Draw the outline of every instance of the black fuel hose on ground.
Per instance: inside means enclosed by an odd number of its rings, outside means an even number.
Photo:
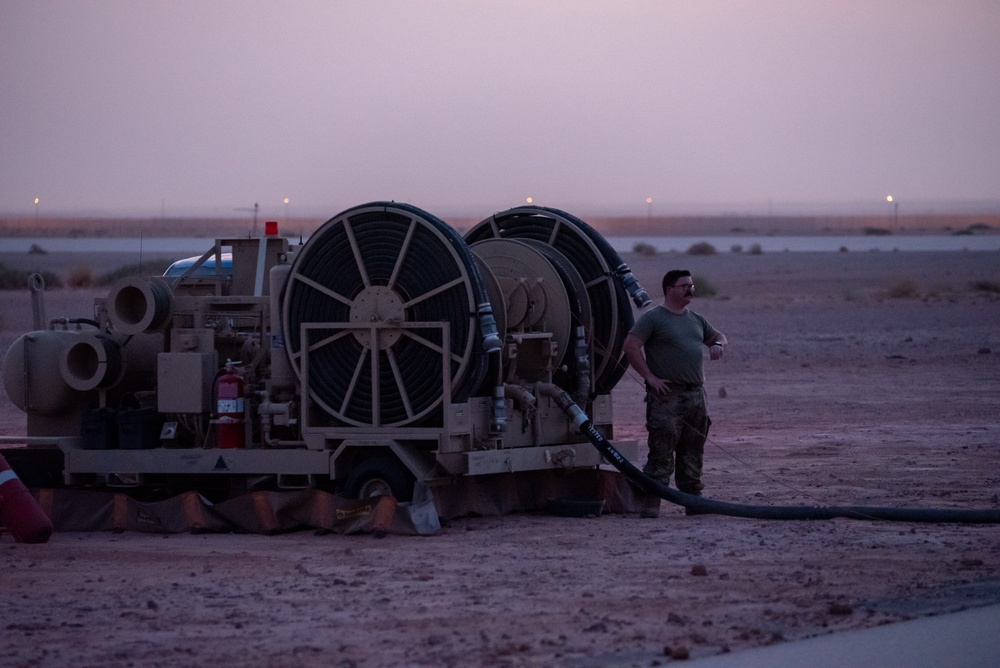
[[[608,441],[597,431],[586,414],[577,406],[566,392],[553,385],[541,387],[542,393],[552,397],[570,419],[611,464],[624,474],[627,479],[645,492],[684,507],[697,514],[719,514],[744,518],[786,520],[809,520],[843,518],[908,522],[951,523],[1000,523],[1000,510],[935,509],[852,506],[775,506],[739,504],[709,499],[676,490],[647,475],[630,462]]]

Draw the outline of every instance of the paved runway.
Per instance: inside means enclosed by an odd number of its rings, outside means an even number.
[[[699,668],[749,668],[787,666],[815,668],[833,668],[863,666],[883,668],[995,668],[1000,666],[1000,605],[989,606],[867,629],[841,633],[690,661],[684,664]]]

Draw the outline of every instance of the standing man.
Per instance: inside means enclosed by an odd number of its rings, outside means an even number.
[[[707,410],[704,380],[702,346],[708,346],[711,360],[721,359],[729,341],[702,316],[687,308],[696,290],[689,270],[671,270],[662,279],[663,303],[640,316],[626,338],[623,349],[629,363],[645,380],[649,458],[643,469],[646,474],[668,485],[673,473],[679,491],[700,496],[704,446],[711,422]],[[659,505],[658,498],[656,504],[643,510],[643,517],[657,517]]]

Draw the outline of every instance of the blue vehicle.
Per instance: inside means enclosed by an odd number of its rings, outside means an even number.
[[[163,275],[165,277],[179,277],[183,275],[194,276],[213,276],[217,274],[214,257],[210,257],[198,266],[192,270],[192,268],[202,256],[192,256],[174,262],[167,268]],[[232,253],[221,253],[221,265],[219,274],[227,276],[231,276],[233,271],[232,262]]]

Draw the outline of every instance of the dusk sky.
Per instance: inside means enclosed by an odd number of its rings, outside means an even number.
[[[648,196],[655,212],[789,210],[799,204],[879,208],[892,193],[904,211],[939,202],[1000,202],[1000,3],[995,0],[677,1],[259,1],[146,1],[0,0],[0,215],[21,215],[47,213],[97,212],[109,215],[229,215],[258,201],[263,214],[320,215],[379,198],[407,202],[439,214],[487,214],[533,201],[577,213],[646,214]]]

